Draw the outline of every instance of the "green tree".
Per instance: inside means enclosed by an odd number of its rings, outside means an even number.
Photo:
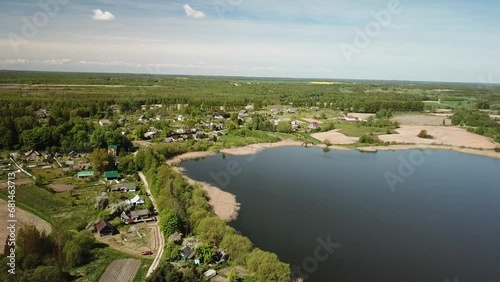
[[[421,130],[417,136],[420,138],[433,139],[433,136],[429,134],[428,133],[426,130]]]
[[[203,263],[207,264],[211,262],[215,253],[214,249],[213,248],[210,244],[203,244],[196,249],[196,257],[202,260],[204,262]]]
[[[236,234],[226,234],[222,240],[220,247],[226,251],[230,255],[231,259],[239,263],[244,263],[246,258],[251,251],[253,247],[251,241],[247,238],[243,236]]]
[[[23,131],[20,136],[20,140],[22,145],[25,150],[33,149],[38,150],[42,150],[53,145],[51,131],[50,127],[39,127],[32,129]]]
[[[169,263],[165,263],[163,264],[162,264],[158,267],[153,272],[146,280],[146,282],[184,282],[183,276],[182,273],[177,271],[174,266],[173,266]]]
[[[173,211],[164,211],[160,216],[159,226],[163,233],[167,237],[180,230],[182,225],[181,226],[181,221],[177,214]]]
[[[79,266],[83,264],[84,260],[84,256],[85,252],[83,248],[76,242],[72,240],[68,241],[65,245],[63,251],[64,256],[66,265],[71,268]]]
[[[225,232],[226,225],[224,221],[223,221],[217,217],[209,217],[201,220],[199,224],[195,228],[196,233],[202,238],[208,240],[213,243],[217,245],[221,242],[224,236]]]
[[[279,261],[277,255],[272,253],[266,252],[256,248],[249,255],[247,261],[247,269],[251,272],[255,274],[256,278],[260,281],[267,281],[286,282],[290,281],[291,272],[289,265]]]
[[[288,122],[281,122],[277,125],[276,129],[278,132],[285,133],[291,133],[292,131],[292,125]]]
[[[114,160],[113,156],[109,155],[106,149],[100,148],[96,148],[90,155],[90,159],[93,166],[94,171],[98,172],[102,172],[101,173],[105,171],[107,165],[111,164],[115,161]]]
[[[68,273],[64,272],[59,266],[40,266],[35,269],[35,270],[29,279],[29,281],[36,282],[60,282],[71,281],[70,277],[69,277]]]

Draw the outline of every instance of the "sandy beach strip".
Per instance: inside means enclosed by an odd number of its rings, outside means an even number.
[[[470,148],[465,148],[453,146],[437,145],[432,145],[418,144],[416,145],[402,145],[380,146],[373,146],[361,147],[355,148],[359,151],[364,152],[390,151],[415,150],[445,150],[452,151],[469,154],[477,155],[494,158],[500,159],[500,153],[493,151],[495,150],[491,150],[483,149],[485,150]]]
[[[236,201],[236,196],[230,193],[224,191],[219,188],[212,185],[208,183],[194,180],[186,176],[183,169],[180,167],[173,167],[173,169],[183,175],[190,185],[199,185],[206,194],[209,200],[209,203],[215,215],[227,222],[231,221],[236,219],[240,208],[240,204]]]
[[[302,146],[304,142],[292,140],[284,140],[274,143],[263,143],[251,144],[243,147],[239,147],[226,149],[221,150],[220,152],[225,154],[232,155],[242,156],[255,154],[262,151],[266,149],[282,147],[295,146]]]
[[[180,165],[183,161],[190,160],[200,159],[215,155],[216,154],[215,152],[207,151],[200,151],[198,152],[190,152],[183,154],[177,156],[169,160],[167,160],[167,164],[171,166],[176,166]]]

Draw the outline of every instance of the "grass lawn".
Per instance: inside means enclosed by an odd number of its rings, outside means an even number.
[[[469,109],[477,107],[476,106],[477,101],[474,99],[475,100],[467,99],[469,100],[457,101],[443,101],[443,104],[448,105],[454,108],[465,108]]]

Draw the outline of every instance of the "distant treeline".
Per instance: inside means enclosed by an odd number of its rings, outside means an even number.
[[[162,111],[167,114],[178,113],[198,118],[218,114],[238,111],[251,104],[258,110],[267,106],[276,106],[283,109],[292,107],[303,108],[314,106],[347,112],[352,111],[356,112],[375,113],[385,110],[396,112],[422,112],[425,107],[423,101],[445,99],[457,101],[473,97],[477,108],[500,108],[500,87],[464,84],[389,82],[362,82],[346,81],[329,85],[313,85],[304,80],[282,79],[278,81],[267,79],[200,77],[183,77],[154,75],[26,72],[0,71],[0,149],[44,149],[68,151],[89,151],[93,148],[110,144],[118,144],[126,149],[130,147],[130,141],[122,136],[116,123],[104,132],[100,131],[96,123],[98,119],[107,118],[115,120],[134,114],[138,115],[143,113],[150,117],[154,114],[150,111],[142,112],[143,105],[151,105],[162,104]],[[40,117],[40,110],[46,110],[48,117]],[[446,91],[431,91],[438,88],[446,88]]]

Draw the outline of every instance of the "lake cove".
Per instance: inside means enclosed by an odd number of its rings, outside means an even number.
[[[407,281],[411,282],[474,281],[500,281],[500,160],[449,151],[392,151],[373,153],[363,153],[356,151],[325,151],[318,148],[286,147],[267,150],[251,156],[216,155],[202,160],[184,162],[182,166],[190,178],[210,183],[236,196],[241,208],[237,219],[230,224],[250,238],[257,247],[275,253],[308,281]]]

